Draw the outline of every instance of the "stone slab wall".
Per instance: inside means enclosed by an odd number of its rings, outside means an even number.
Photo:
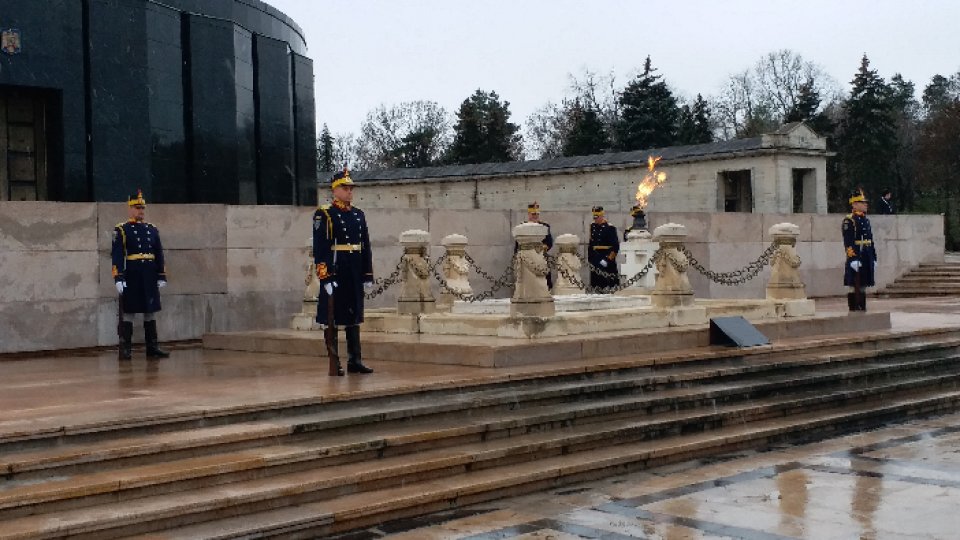
[[[159,227],[166,254],[170,285],[162,291],[163,311],[158,318],[161,340],[195,339],[210,331],[234,331],[286,327],[292,314],[300,311],[308,256],[313,209],[293,207],[201,205],[149,205],[146,218]],[[0,353],[104,346],[116,344],[116,294],[110,274],[109,249],[113,225],[126,218],[126,205],[119,203],[0,202]],[[843,250],[840,235],[841,215],[650,212],[651,226],[675,221],[688,227],[688,248],[708,269],[728,272],[756,259],[771,242],[766,230],[775,223],[790,221],[801,227],[798,251],[803,260],[802,273],[809,296],[842,295]],[[446,234],[459,233],[469,237],[469,253],[485,271],[495,277],[503,273],[512,255],[511,228],[526,219],[525,211],[500,210],[404,209],[368,210],[376,277],[387,277],[400,258],[399,233],[409,229],[430,230],[434,259],[442,253],[440,242]],[[943,260],[943,229],[941,216],[872,216],[879,255],[878,283],[881,287],[920,262]],[[697,297],[728,298],[762,298],[769,273],[768,269],[740,288],[713,284],[697,273],[690,274]],[[543,211],[542,219],[552,225],[553,234],[573,233],[585,241],[590,220],[589,212]],[[397,286],[368,305],[378,307],[394,305]],[[622,231],[629,218],[625,212],[611,211],[607,218]],[[489,283],[477,275],[470,278],[476,293],[489,289]],[[134,338],[143,339],[139,323]],[[503,289],[498,296],[508,296],[511,290]]]

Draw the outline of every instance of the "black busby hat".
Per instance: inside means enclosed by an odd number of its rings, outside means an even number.
[[[348,167],[344,166],[343,170],[336,173],[332,176],[331,181],[331,189],[341,186],[346,185],[354,186],[355,184],[350,175]]]
[[[138,189],[136,193],[128,197],[128,206],[146,206],[146,202],[143,196],[141,189]]]

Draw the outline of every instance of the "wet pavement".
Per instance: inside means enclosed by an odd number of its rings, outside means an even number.
[[[739,538],[764,540],[782,538],[839,539],[960,538],[960,415],[949,415],[807,445],[680,464],[533,495],[504,499],[443,514],[399,521],[338,538],[355,540],[386,537],[400,539],[492,539],[653,538],[662,539]],[[375,363],[375,375],[327,378],[325,358],[316,357],[209,351],[194,347],[174,349],[171,360],[145,361],[141,349],[133,362],[118,364],[115,351],[0,359],[0,435],[62,429],[77,425],[120,423],[125,419],[165,416],[302,400],[336,401],[358,395],[388,395],[408,388],[506,379],[538,367],[493,369],[394,362]],[[891,311],[892,331],[960,325],[960,298],[870,299],[869,309]],[[845,311],[845,298],[817,301],[817,311]]]
[[[794,538],[822,540],[843,539],[957,539],[960,535],[960,414],[953,414],[804,445],[757,453],[732,454],[704,461],[698,460],[521,497],[509,498],[458,510],[456,515],[440,514],[386,524],[376,528],[336,537],[340,540],[364,540],[384,537],[393,540],[596,539],[723,539],[772,540]]]

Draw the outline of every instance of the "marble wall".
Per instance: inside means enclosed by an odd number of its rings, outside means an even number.
[[[158,318],[161,340],[195,339],[210,331],[250,330],[287,326],[290,315],[300,310],[305,278],[313,208],[283,206],[170,205],[148,205],[147,219],[159,227],[166,252],[169,286],[162,291],[164,309]],[[109,251],[112,227],[127,216],[125,203],[0,202],[0,353],[102,346],[116,344],[116,296],[110,273]],[[789,221],[801,226],[798,252],[803,260],[802,274],[809,296],[842,295],[843,252],[839,228],[843,216],[810,214],[733,214],[650,212],[651,226],[674,222],[687,226],[690,251],[707,267],[716,271],[732,271],[757,258],[772,241],[766,231],[775,223]],[[387,277],[400,257],[399,232],[410,229],[430,230],[433,257],[441,255],[440,241],[446,234],[459,233],[469,237],[468,253],[494,278],[504,270],[512,254],[511,228],[526,219],[526,212],[501,210],[428,210],[383,209],[368,211],[376,277]],[[878,283],[881,287],[920,262],[943,260],[943,229],[941,216],[872,216],[879,254]],[[692,272],[691,281],[698,297],[727,298],[762,298],[769,270],[741,287],[721,287]],[[552,225],[553,234],[573,233],[585,240],[591,216],[584,212],[543,211],[542,219]],[[397,286],[369,305],[373,307],[394,305]],[[609,220],[622,230],[629,217],[623,212],[609,212]],[[487,290],[490,284],[475,274],[471,279],[475,292]]]

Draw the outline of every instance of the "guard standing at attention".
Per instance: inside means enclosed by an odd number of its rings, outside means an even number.
[[[590,239],[588,245],[588,260],[591,266],[590,271],[590,286],[596,288],[605,288],[614,287],[619,284],[619,274],[616,259],[619,249],[619,237],[616,227],[609,224],[605,218],[605,213],[602,206],[594,206],[592,210],[593,222],[590,227]]]
[[[850,195],[849,200],[852,210],[842,221],[842,232],[846,256],[846,261],[844,275],[844,285],[851,288],[847,295],[848,301],[848,307],[850,311],[866,311],[866,294],[864,288],[875,286],[875,268],[877,257],[870,222],[866,215],[868,202],[861,188]]]
[[[113,232],[112,251],[112,273],[120,299],[121,311],[119,356],[121,360],[130,360],[131,354],[134,314],[142,313],[147,358],[165,358],[170,355],[159,348],[155,313],[161,310],[159,290],[167,284],[163,251],[159,232],[156,226],[144,221],[146,201],[139,189],[137,194],[128,198],[128,220],[116,225]]]
[[[367,225],[364,214],[360,209],[352,206],[354,183],[346,166],[343,171],[335,174],[331,180],[333,203],[320,206],[314,214],[313,229],[313,250],[317,276],[321,287],[318,297],[318,312],[316,320],[321,325],[345,326],[348,353],[347,372],[365,374],[374,372],[361,361],[360,326],[364,319],[364,290],[373,287],[372,253]],[[327,306],[332,295],[334,304],[334,320],[329,322]],[[343,370],[337,364],[336,375],[343,375]],[[333,334],[335,340],[337,335],[335,330]]]

